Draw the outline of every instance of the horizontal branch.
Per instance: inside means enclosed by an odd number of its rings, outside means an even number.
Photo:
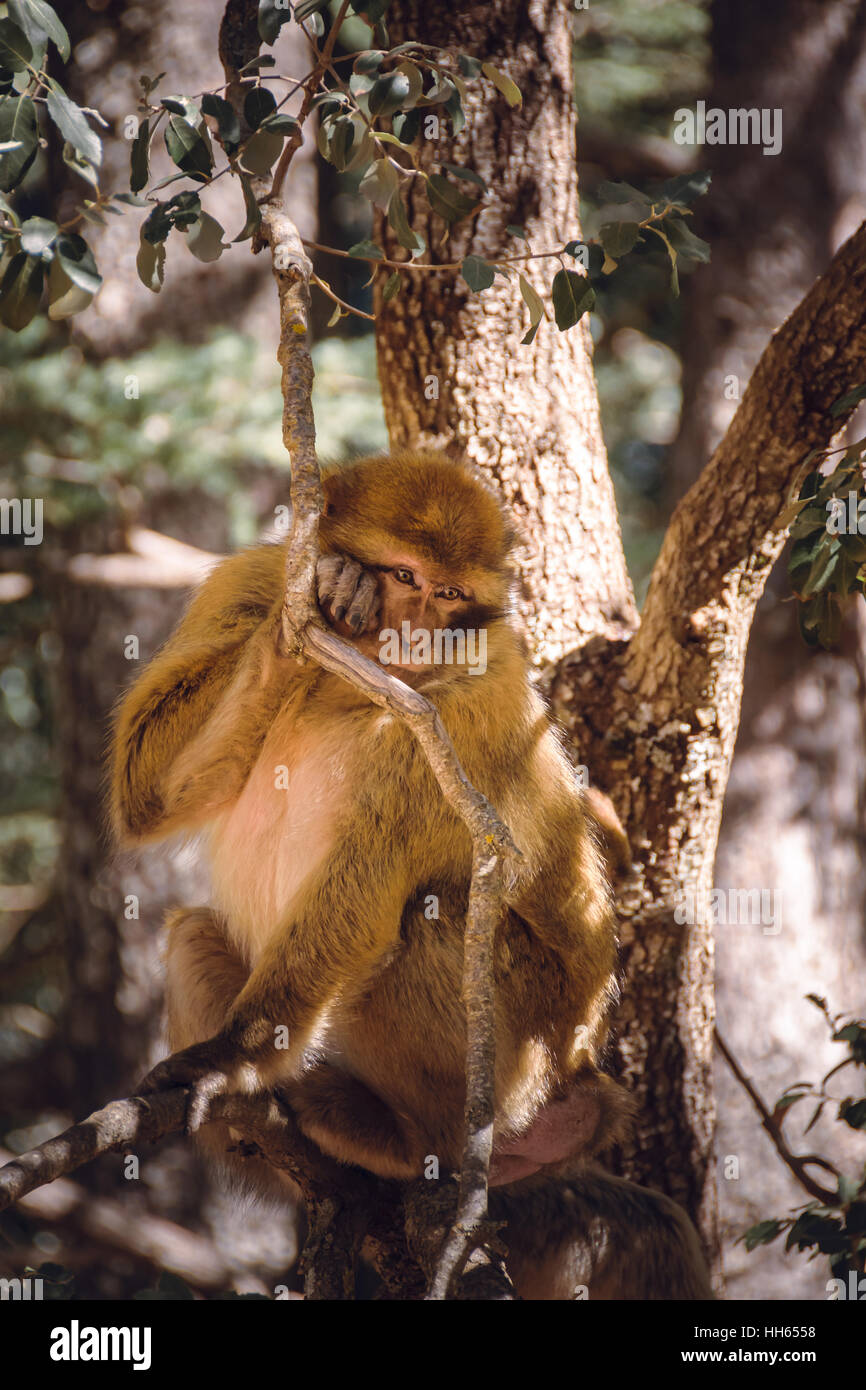
[[[137,1145],[154,1143],[170,1134],[184,1131],[188,1093],[183,1087],[143,1097],[117,1099],[34,1149],[20,1155],[0,1168],[0,1211],[40,1187],[70,1173],[103,1154],[128,1150]],[[208,1111],[208,1122],[222,1121],[239,1127],[273,1166],[286,1172],[303,1188],[329,1181],[343,1183],[347,1171],[326,1157],[300,1134],[292,1116],[279,1108],[272,1098],[261,1096],[230,1095],[212,1098]]]
[[[99,1196],[67,1177],[57,1177],[52,1183],[20,1198],[21,1211],[29,1217],[95,1243],[148,1262],[157,1270],[167,1270],[202,1290],[220,1290],[234,1285],[236,1273],[214,1244],[204,1236],[188,1230],[165,1218],[149,1212],[137,1212],[132,1220],[128,1203],[117,1199]],[[0,1148],[0,1161],[9,1162],[13,1156]],[[267,1293],[266,1286],[257,1280],[261,1293]]]

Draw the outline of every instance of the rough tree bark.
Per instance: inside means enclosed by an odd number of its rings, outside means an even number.
[[[715,881],[717,888],[765,886],[783,892],[781,932],[765,936],[759,924],[720,926],[716,934],[717,1000],[721,1032],[768,1096],[776,1097],[792,1079],[826,1072],[838,1059],[821,1017],[802,998],[811,989],[825,995],[835,1010],[862,1008],[866,947],[863,925],[866,906],[866,627],[862,603],[852,607],[838,649],[815,653],[801,642],[784,561],[775,568],[756,614],[747,660],[742,715],[720,835]],[[759,146],[722,146],[698,153],[713,169],[713,185],[697,216],[713,249],[711,263],[684,284],[683,409],[681,431],[672,452],[673,485],[679,493],[694,480],[738,406],[724,386],[734,378],[744,387],[769,336],[798,302],[838,246],[865,216],[866,133],[861,115],[866,87],[866,4],[861,0],[833,0],[821,6],[777,0],[759,6],[731,0],[713,5],[714,85],[707,104],[725,109],[752,106],[784,110],[783,146],[776,157],[765,157]],[[719,1102],[718,1152],[739,1159],[739,1179],[719,1185],[728,1287],[739,1297],[819,1296],[826,1280],[821,1263],[792,1259],[777,1244],[749,1254],[733,1241],[749,1224],[800,1203],[805,1195],[777,1158],[737,1082],[720,1058],[716,1067]],[[857,1141],[827,1115],[810,1134],[809,1148],[855,1159]]]
[[[815,298],[780,337],[721,449],[672,522],[637,636],[630,639],[635,620],[598,423],[587,328],[563,337],[542,329],[532,350],[518,346],[525,325],[515,291],[503,284],[477,298],[449,275],[413,275],[404,299],[385,309],[377,329],[387,419],[393,443],[458,444],[492,475],[525,523],[533,555],[523,563],[523,612],[537,651],[548,658],[572,647],[552,686],[555,707],[592,775],[613,797],[632,837],[638,878],[620,898],[627,977],[616,1063],[640,1095],[640,1121],[622,1164],[631,1175],[661,1187],[683,1202],[699,1222],[710,1249],[717,1245],[713,1168],[712,1030],[713,1018],[712,935],[707,921],[681,928],[672,919],[676,892],[710,888],[721,809],[738,720],[745,648],[755,604],[782,538],[771,529],[805,449],[833,432],[825,411],[854,378],[863,344],[863,280],[855,241]],[[476,167],[493,190],[489,208],[441,253],[450,261],[470,252],[495,260],[506,249],[505,225],[524,224],[534,248],[577,225],[568,9],[564,3],[503,3],[446,14],[407,0],[388,10],[392,39],[412,37],[493,58],[525,92],[524,110],[510,113],[502,104],[473,109],[467,132],[425,145],[421,161],[453,160]],[[435,252],[441,225],[416,209]],[[425,399],[425,378],[438,377],[439,399]],[[776,383],[795,377],[799,385],[775,399]],[[387,254],[401,257],[392,237]]]
[[[473,300],[459,282],[426,272],[407,287],[404,307],[383,320],[378,331],[394,441],[460,445],[494,476],[524,522],[537,558],[524,560],[523,612],[542,658],[573,648],[556,669],[552,699],[582,758],[616,799],[634,844],[636,879],[620,897],[628,983],[620,1021],[619,1064],[641,1096],[641,1120],[626,1163],[632,1173],[665,1188],[691,1208],[710,1247],[715,1244],[711,1099],[712,937],[707,921],[678,928],[673,911],[678,890],[708,888],[738,716],[747,636],[767,572],[785,541],[774,525],[809,448],[827,443],[838,424],[828,409],[857,379],[866,348],[866,226],[853,236],[768,347],[726,437],[673,517],[637,628],[598,425],[586,327],[564,338],[545,330],[534,349],[522,350],[519,300],[501,291]],[[471,136],[440,140],[424,157],[472,162],[494,188],[490,207],[457,241],[457,254],[471,250],[495,259],[503,250],[506,223],[576,235],[568,15],[565,0],[501,0],[494,10],[475,4],[456,16],[427,15],[411,0],[389,10],[392,41],[411,36],[492,56],[528,93],[523,113],[510,113],[498,103],[477,112]],[[423,388],[425,375],[439,376],[440,400],[428,403]]]
[[[514,287],[498,280],[496,288],[476,297],[448,273],[412,277],[409,289],[382,313],[377,329],[386,417],[393,442],[457,443],[492,476],[524,522],[530,548],[523,564],[523,614],[540,657],[573,652],[565,674],[554,686],[558,712],[573,736],[576,755],[626,814],[637,855],[667,868],[624,903],[630,917],[641,904],[629,936],[644,943],[634,950],[622,1016],[619,1067],[641,1092],[641,1123],[636,1145],[625,1157],[626,1172],[665,1189],[684,1202],[700,1223],[709,1248],[716,1242],[711,1168],[714,1113],[710,1081],[712,977],[709,943],[704,931],[673,929],[669,909],[681,864],[671,862],[666,821],[680,816],[664,777],[670,756],[663,743],[676,734],[676,690],[650,694],[646,737],[674,721],[657,750],[645,749],[638,762],[655,790],[642,805],[626,785],[637,740],[618,758],[605,742],[620,665],[624,644],[636,623],[600,426],[587,322],[565,335],[544,324],[532,347],[521,347],[526,317]],[[490,208],[448,243],[447,260],[472,252],[493,259],[505,249],[507,224],[525,225],[533,249],[563,234],[577,235],[577,190],[572,89],[570,8],[561,0],[528,4],[516,0],[449,13],[402,1],[388,11],[391,33],[493,57],[522,88],[525,107],[514,113],[500,103],[473,108],[465,133],[425,145],[421,160],[453,160],[478,169],[493,190]],[[696,823],[691,859],[710,870],[720,796],[712,824]],[[581,679],[592,682],[598,703],[592,718],[580,713],[586,694]],[[440,382],[439,400],[425,400],[424,381],[432,373]],[[442,227],[431,217],[424,233],[434,248]],[[549,262],[531,272],[539,288],[550,280]],[[387,253],[401,255],[391,237]],[[579,652],[590,664],[574,665]]]
[[[634,601],[622,551],[591,366],[591,341],[587,319],[567,335],[544,323],[531,350],[519,346],[529,322],[515,282],[501,279],[481,296],[473,294],[462,279],[449,272],[407,275],[408,285],[382,312],[377,327],[377,347],[386,418],[392,445],[458,446],[494,479],[525,532],[520,609],[538,659],[551,661],[588,636],[621,637],[635,622]],[[427,238],[431,261],[453,261],[471,253],[490,258],[523,249],[504,229],[511,224],[523,226],[534,252],[579,236],[571,50],[571,12],[563,0],[502,0],[451,7],[396,0],[387,11],[392,44],[412,38],[495,61],[522,88],[523,108],[514,112],[488,87],[485,100],[471,94],[465,130],[455,139],[443,118],[438,140],[421,140],[420,167],[448,160],[476,169],[488,182],[492,195],[472,224],[459,224],[439,251],[444,225],[419,194],[408,198],[411,224]],[[524,273],[540,292],[549,288],[556,261],[531,263]],[[386,223],[382,229],[389,257],[406,258]],[[438,398],[428,399],[430,377],[438,383]]]

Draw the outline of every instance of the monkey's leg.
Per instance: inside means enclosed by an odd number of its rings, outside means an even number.
[[[518,1294],[528,1300],[573,1300],[586,1288],[590,1299],[634,1301],[662,1300],[697,1301],[713,1299],[709,1276],[696,1231],[684,1210],[668,1197],[591,1166],[568,1179],[534,1179],[491,1194],[491,1216],[508,1221],[503,1237],[509,1248],[507,1265]]]
[[[408,1118],[396,1114],[389,1105],[359,1080],[326,1064],[321,1064],[288,1086],[279,1087],[296,1114],[301,1131],[327,1154],[343,1162],[358,1164],[383,1177],[402,1179],[417,1176],[422,1171],[426,1148],[420,1129]]]
[[[233,1002],[248,979],[248,968],[228,943],[220,918],[208,908],[178,909],[167,917],[168,938],[166,990],[169,1046],[173,1052],[210,1038],[224,1027]],[[283,1202],[298,1194],[290,1179],[259,1157],[242,1158],[228,1151],[236,1144],[228,1125],[212,1124],[199,1129],[196,1138],[210,1159],[214,1160],[232,1183],[258,1195],[278,1198]]]

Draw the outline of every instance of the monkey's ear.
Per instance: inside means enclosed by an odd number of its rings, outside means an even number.
[[[344,491],[342,474],[338,467],[325,465],[322,469],[322,483],[324,500],[322,513],[324,517],[334,517],[340,509],[340,502]]]

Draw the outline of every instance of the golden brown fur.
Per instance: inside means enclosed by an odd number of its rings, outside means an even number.
[[[392,1178],[416,1176],[432,1154],[446,1171],[459,1163],[464,1095],[465,1018],[461,993],[463,926],[470,876],[470,843],[466,829],[444,800],[421,750],[408,728],[334,675],[277,653],[285,546],[272,544],[237,555],[220,564],[195,597],[179,627],[124,698],[116,719],[112,784],[113,821],[123,842],[146,842],[178,832],[202,832],[213,862],[213,904],[174,914],[169,924],[168,985],[171,1046],[190,1050],[156,1068],[151,1084],[178,1084],[216,1067],[234,1087],[277,1086],[289,1095],[302,1127],[327,1153]],[[496,500],[466,467],[429,453],[360,461],[327,479],[321,553],[337,557],[319,591],[329,621],[368,655],[376,655],[376,630],[409,621],[413,629],[482,626],[487,636],[487,669],[480,675],[462,665],[403,668],[398,673],[435,703],[468,777],[498,809],[522,852],[522,867],[496,942],[496,1181],[554,1168],[611,1142],[626,1106],[616,1085],[597,1071],[615,985],[616,945],[612,911],[578,787],[530,679],[522,643],[506,618],[510,529]]]

